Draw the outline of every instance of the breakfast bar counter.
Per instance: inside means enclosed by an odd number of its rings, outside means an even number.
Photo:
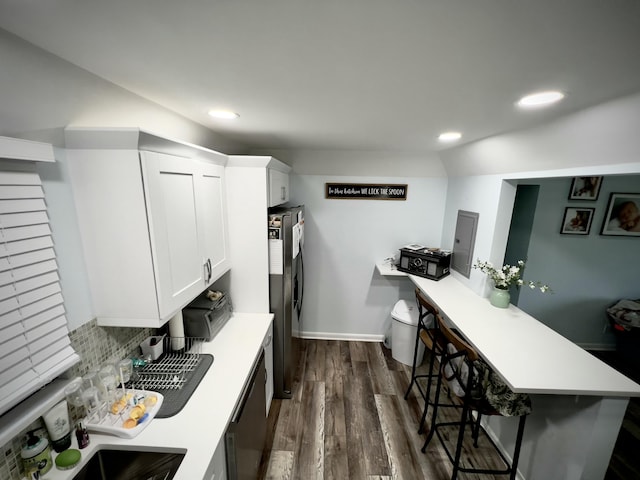
[[[604,478],[622,420],[630,397],[640,396],[640,386],[523,311],[512,305],[505,309],[493,307],[487,298],[481,297],[452,275],[436,281],[408,274],[409,279],[439,308],[443,317],[457,328],[510,387],[513,391],[530,394],[534,410],[527,421],[519,464],[520,478],[531,480],[600,480]],[[512,451],[517,419],[500,417],[488,419],[488,431],[508,452]]]

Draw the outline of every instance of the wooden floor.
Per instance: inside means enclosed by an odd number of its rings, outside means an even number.
[[[298,377],[295,383],[292,400],[273,400],[269,419],[274,435],[265,453],[261,478],[277,480],[296,479],[383,480],[390,479],[419,480],[449,480],[451,473],[451,465],[437,439],[433,440],[424,454],[420,451],[426,435],[416,433],[423,403],[416,397],[417,391],[406,401],[404,395],[410,379],[410,368],[392,358],[389,351],[380,343],[312,340],[304,340]],[[502,466],[485,438],[481,438],[479,449],[464,444],[474,465]],[[458,478],[488,480],[505,476],[461,474]],[[426,368],[426,360],[421,368]]]

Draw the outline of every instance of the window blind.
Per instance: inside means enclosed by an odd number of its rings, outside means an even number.
[[[37,172],[24,170],[25,166],[19,171],[5,169],[0,160],[0,415],[74,365],[79,359],[70,343],[54,248],[41,181]]]

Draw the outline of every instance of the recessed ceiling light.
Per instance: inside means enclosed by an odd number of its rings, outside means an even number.
[[[439,135],[438,139],[442,142],[451,142],[456,141],[460,139],[462,135],[460,132],[452,131],[448,131],[450,132],[445,132]]]
[[[554,103],[564,98],[564,94],[559,91],[544,91],[531,94],[523,97],[518,101],[517,105],[524,108],[533,108],[546,106]]]
[[[215,118],[224,119],[235,119],[239,117],[239,114],[232,111],[226,110],[209,110],[209,115]]]

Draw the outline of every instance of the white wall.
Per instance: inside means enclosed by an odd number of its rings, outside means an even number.
[[[617,164],[637,164],[640,160],[640,143],[637,127],[640,123],[640,93],[587,109],[532,129],[493,137],[467,145],[440,152],[440,156],[449,176],[467,176],[493,174],[514,174],[518,172],[546,172],[543,176],[555,176],[552,171],[560,169],[582,169],[590,167],[599,169]],[[535,115],[534,110],[522,114]]]
[[[476,177],[458,177],[450,178],[448,182],[447,196],[445,213],[443,219],[443,234],[441,244],[444,248],[453,249],[455,229],[458,209],[475,212],[479,214],[473,260],[479,259],[493,262],[497,264],[501,262],[504,252],[495,252],[494,248],[496,233],[505,239],[508,232],[511,210],[515,196],[515,189],[504,183],[499,175],[485,175]],[[454,271],[452,273],[455,277],[479,294],[484,295],[485,291],[486,279],[485,275],[472,268],[469,279]],[[505,215],[498,216],[499,209],[505,209]]]
[[[308,205],[310,262],[305,307],[310,332],[377,335],[384,332],[384,323],[396,298],[409,294],[406,282],[379,277],[374,270],[374,262],[394,253],[399,246],[414,241],[446,247],[452,243],[457,208],[480,212],[480,224],[474,257],[499,262],[503,255],[515,186],[502,180],[567,175],[640,172],[640,140],[636,132],[640,119],[640,94],[604,104],[529,131],[495,137],[447,151],[425,155],[411,153],[306,151],[302,152],[268,152],[293,166],[293,201]],[[0,115],[0,135],[37,139],[61,145],[61,129],[66,125],[136,127],[228,153],[247,153],[245,148],[158,105],[141,98],[41,50],[0,29],[0,88],[3,100]],[[62,162],[42,173],[50,207],[62,278],[61,282],[71,310],[70,325],[77,326],[87,321],[87,304],[73,220],[65,215],[74,210]],[[326,181],[409,183],[408,202],[324,200],[324,185]],[[473,271],[469,286],[482,293],[484,278]],[[446,174],[451,176],[447,187]]]
[[[63,128],[68,125],[106,127],[134,127],[225,152],[244,151],[245,147],[237,144],[152,102],[148,101],[44,51],[0,29],[0,90],[2,97],[0,108],[0,135],[44,141],[63,147]],[[76,221],[72,193],[64,161],[64,149],[55,149],[57,163],[37,165],[42,179],[51,222],[69,327],[73,330],[93,318],[85,266],[81,254],[80,239]]]
[[[446,178],[343,176],[294,175],[292,177],[292,204],[305,204],[305,283],[302,328],[304,336],[321,338],[382,339],[390,323],[390,311],[399,298],[413,299],[413,288],[409,279],[381,277],[375,270],[375,263],[397,253],[399,248],[411,242],[419,242],[429,246],[439,246],[446,193]],[[362,183],[408,183],[407,201],[343,200],[325,199],[325,182]]]
[[[640,94],[594,107],[533,130],[496,137],[440,153],[445,167],[450,175],[443,229],[443,245],[450,243],[455,229],[455,212],[457,208],[480,211],[480,222],[474,257],[500,264],[504,254],[517,179],[535,178],[540,179],[564,176],[622,174],[640,174],[640,138],[635,131],[640,121]],[[605,346],[612,338],[603,331],[604,324],[592,318],[587,322],[568,318],[567,303],[579,303],[582,290],[582,301],[590,304],[590,298],[616,297],[618,293],[627,292],[626,287],[612,285],[600,294],[600,282],[579,258],[574,257],[579,252],[569,249],[577,264],[571,268],[566,260],[546,263],[550,249],[558,250],[559,224],[552,229],[544,232],[542,228],[536,233],[536,246],[530,246],[527,270],[527,277],[551,283],[546,272],[551,268],[575,269],[583,273],[582,288],[573,287],[564,293],[557,292],[553,300],[559,310],[553,312],[544,307],[546,300],[539,297],[528,298],[534,292],[522,293],[519,306],[560,330],[566,336],[587,346]],[[640,257],[633,255],[624,260],[604,246],[611,246],[613,242],[605,242],[599,254],[618,268],[627,269],[619,281],[637,285],[637,280],[629,280],[629,275],[640,270]],[[553,194],[552,205],[539,206],[540,216],[555,215],[567,205],[568,192]],[[478,271],[473,271],[467,284],[480,294],[486,294],[486,280]],[[628,187],[634,192],[640,191],[640,184]],[[604,240],[593,237],[594,244]],[[483,175],[495,171],[504,173]],[[546,222],[553,222],[555,218],[548,218]]]
[[[170,138],[178,139],[227,153],[245,153],[245,147],[234,142],[159,105],[138,96],[26,42],[0,28],[0,91],[3,95],[0,113],[0,135],[40,140],[62,146],[62,129],[66,126],[125,127],[137,127]],[[141,58],[141,69],[145,61]]]
[[[40,162],[36,165],[38,172],[42,179],[58,264],[60,279],[60,283],[65,304],[66,316],[69,329],[73,330],[94,318],[86,268],[82,253],[83,249],[81,242],[70,181],[65,164],[65,153],[64,149],[55,148],[56,163],[44,163]]]
[[[276,150],[261,153],[268,155],[272,155],[293,167],[293,172],[302,175],[378,176],[383,177],[405,176],[418,177],[446,177],[447,173],[437,153],[433,152],[426,153],[349,150]]]

